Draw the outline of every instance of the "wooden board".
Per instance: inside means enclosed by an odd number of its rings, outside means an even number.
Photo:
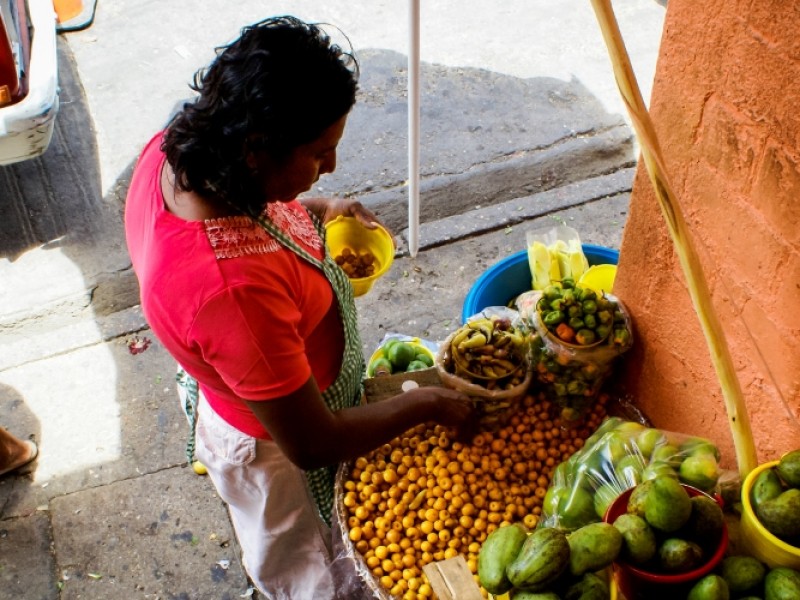
[[[422,568],[438,600],[483,600],[482,594],[471,573],[463,556],[459,555],[453,558],[427,564]]]
[[[402,387],[404,382],[411,381],[416,383],[420,386],[442,386],[441,380],[435,367],[407,373],[399,373],[391,375],[367,378],[364,382],[366,399],[367,403],[377,402],[398,395],[404,391]]]

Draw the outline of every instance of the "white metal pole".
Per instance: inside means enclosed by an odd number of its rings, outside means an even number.
[[[408,63],[408,184],[409,188],[408,211],[408,240],[410,256],[415,257],[419,249],[419,146],[420,124],[420,101],[419,82],[420,60],[419,50],[420,42],[420,0],[410,0],[409,7],[409,30],[410,28]]]

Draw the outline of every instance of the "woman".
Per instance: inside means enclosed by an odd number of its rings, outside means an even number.
[[[375,216],[355,200],[296,199],[322,175],[336,169],[336,149],[355,99],[357,64],[317,27],[291,17],[277,17],[243,28],[240,38],[221,50],[208,69],[195,77],[193,89],[200,93],[144,149],[132,178],[126,205],[126,235],[134,268],[140,283],[142,308],[154,333],[189,375],[189,389],[196,380],[200,389],[196,431],[197,458],[205,465],[221,497],[228,503],[248,574],[267,598],[333,598],[336,583],[330,576],[330,525],[333,472],[337,463],[363,454],[424,421],[459,427],[471,421],[471,408],[460,393],[440,388],[418,388],[381,403],[359,405],[364,364],[350,283],[326,251],[323,224],[339,215],[352,216],[374,228]]]

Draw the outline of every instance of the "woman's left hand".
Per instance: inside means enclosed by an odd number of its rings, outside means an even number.
[[[362,205],[359,201],[349,198],[332,198],[327,201],[322,219],[324,224],[340,216],[344,216],[356,218],[360,222],[369,229],[373,229],[382,224],[373,212]]]

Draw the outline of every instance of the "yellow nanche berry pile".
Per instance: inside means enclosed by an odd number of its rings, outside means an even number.
[[[477,561],[481,544],[492,531],[505,524],[520,522],[530,529],[536,527],[542,511],[542,504],[555,467],[579,449],[605,416],[603,396],[581,427],[562,427],[556,408],[543,398],[528,395],[504,427],[492,432],[479,433],[467,444],[452,440],[448,428],[420,425],[363,457],[356,459],[341,491],[350,539],[377,582],[393,596],[405,600],[433,597],[433,592],[422,570],[425,564],[463,555],[477,583]]]

